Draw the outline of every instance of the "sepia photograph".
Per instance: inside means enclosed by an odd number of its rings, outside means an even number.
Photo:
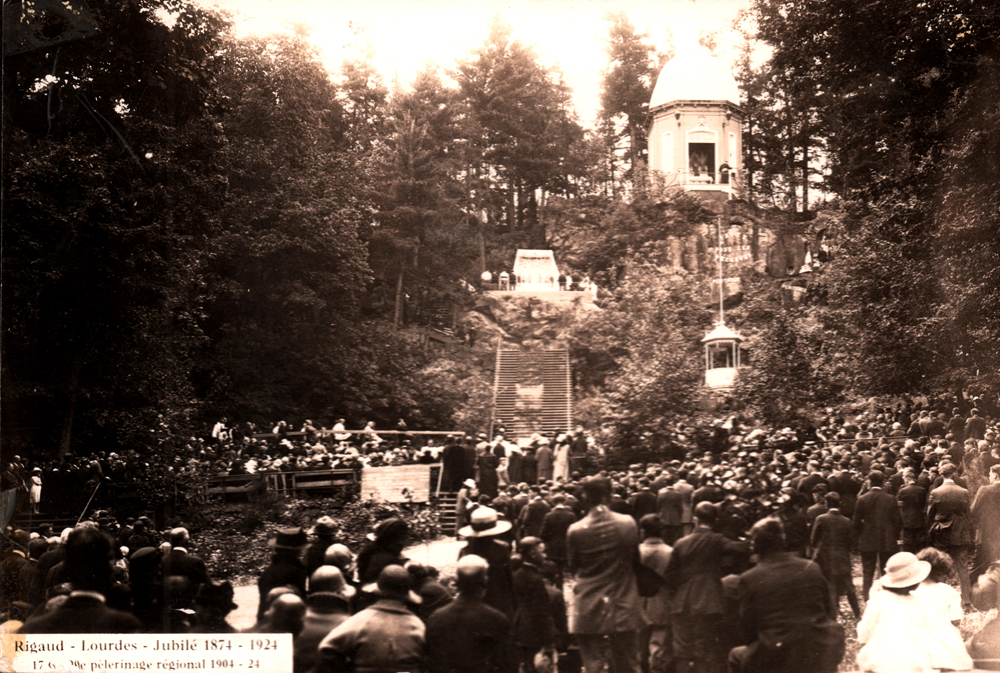
[[[4,0],[0,346],[0,672],[224,671],[230,673],[914,673],[1000,670],[1000,7],[977,0]]]

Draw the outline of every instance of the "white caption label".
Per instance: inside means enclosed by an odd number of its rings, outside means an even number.
[[[178,671],[272,673],[293,673],[292,636],[287,634],[197,634],[175,635],[147,634],[128,635],[112,634],[60,634],[2,635],[3,647],[0,670],[21,673],[118,673],[136,671],[153,672]]]

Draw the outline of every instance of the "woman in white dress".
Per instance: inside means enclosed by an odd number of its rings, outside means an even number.
[[[931,572],[914,593],[927,604],[927,610],[930,620],[925,642],[930,652],[932,667],[936,669],[948,669],[957,671],[970,670],[974,667],[973,662],[967,651],[958,627],[963,616],[961,594],[944,581],[951,575],[953,567],[951,556],[934,548],[927,548],[917,553],[917,558],[931,564]]]
[[[31,485],[29,495],[29,500],[34,514],[38,514],[40,511],[40,506],[42,487],[41,468],[35,467],[31,479]]]
[[[888,561],[878,589],[873,589],[858,629],[858,641],[864,645],[858,654],[857,661],[862,671],[875,673],[928,673],[933,670],[931,656],[926,640],[929,623],[926,603],[914,593],[921,583],[930,573],[931,565],[907,551],[893,555]]]
[[[566,440],[557,442],[553,455],[553,480],[557,483],[561,480],[567,483],[570,479],[570,463],[569,459],[570,453],[570,444]]]

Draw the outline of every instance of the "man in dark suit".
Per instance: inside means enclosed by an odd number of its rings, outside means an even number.
[[[639,543],[638,528],[631,516],[612,512],[610,508],[611,484],[607,478],[594,476],[583,481],[583,497],[589,509],[584,518],[570,526],[567,535],[568,568],[576,574],[574,617],[571,629],[577,640],[585,669],[589,673],[596,673],[608,662],[612,670],[637,672],[639,668],[639,631],[645,624],[633,565],[629,561],[634,557]]]
[[[839,596],[846,595],[850,606],[856,618],[860,617],[860,609],[852,578],[852,568],[850,552],[852,544],[852,522],[839,511],[840,497],[838,493],[832,492],[826,495],[827,512],[818,517],[812,527],[810,545],[813,550],[813,559],[819,566],[830,586],[836,606],[839,602]]]
[[[911,467],[903,471],[903,485],[898,491],[896,495],[902,522],[902,550],[915,554],[926,545],[926,539],[927,525],[925,515],[927,493],[925,489],[917,485],[917,475]]]
[[[456,570],[456,582],[458,594],[452,602],[436,610],[428,619],[426,637],[428,673],[513,673],[518,669],[511,639],[511,624],[506,615],[485,603],[483,599],[487,583],[488,563],[478,555],[467,555],[459,560]]]
[[[673,590],[671,609],[672,617],[673,651],[678,671],[719,670],[725,659],[725,652],[721,651],[721,638],[718,630],[724,611],[722,577],[736,570],[749,557],[749,550],[744,543],[732,541],[711,529],[717,520],[717,507],[713,503],[701,502],[694,509],[695,529],[691,534],[683,537],[675,545],[665,573],[668,587]]]
[[[856,505],[853,521],[853,526],[862,562],[863,584],[863,598],[867,600],[877,569],[879,574],[890,556],[898,551],[898,538],[902,523],[896,499],[883,490],[884,476],[882,472],[873,469],[868,475],[869,491],[859,498]]]
[[[989,484],[980,488],[976,493],[971,506],[972,520],[976,527],[976,554],[971,581],[975,582],[979,575],[985,573],[991,563],[1000,560],[1000,465],[995,465],[990,469]]]
[[[533,487],[533,498],[520,512],[516,522],[516,533],[518,538],[527,537],[539,537],[540,535],[544,519],[551,509],[549,505],[542,497],[537,487]]]
[[[681,493],[677,491],[672,483],[660,489],[657,495],[657,511],[662,525],[663,539],[668,545],[672,545],[681,537],[682,529],[682,523],[683,505]]]
[[[652,492],[649,479],[644,477],[639,480],[640,490],[632,494],[628,499],[630,513],[638,525],[639,521],[647,514],[655,513],[657,510],[657,494]]]
[[[170,533],[171,550],[165,559],[164,566],[164,575],[180,575],[189,579],[192,591],[196,591],[198,586],[209,581],[209,576],[205,562],[200,558],[189,553],[187,549],[190,543],[190,536],[187,529],[181,527],[172,529]]]
[[[555,641],[557,631],[546,585],[540,568],[545,561],[544,544],[539,537],[525,537],[518,542],[518,550],[522,559],[522,564],[513,574],[513,594],[517,608],[513,621],[513,627],[515,650],[524,670],[529,671],[534,669],[533,659],[539,650],[554,651]]]
[[[971,416],[967,419],[965,427],[965,437],[980,440],[984,439],[987,425],[985,419],[979,415],[979,409],[972,409]]]
[[[752,550],[760,557],[757,566],[740,575],[738,584],[740,633],[747,646],[734,648],[730,655],[730,670],[745,673],[798,673],[805,670],[814,673],[834,673],[845,652],[845,636],[843,628],[836,622],[836,607],[828,585],[818,565],[786,551],[781,523],[772,517],[756,522],[751,531]]]
[[[576,516],[572,509],[567,505],[565,496],[560,493],[553,497],[554,506],[552,510],[546,514],[542,522],[541,537],[546,546],[546,554],[549,560],[555,563],[559,571],[560,575],[565,568],[567,560],[567,550],[566,535],[569,528],[576,520]]]
[[[959,580],[963,604],[971,606],[971,585],[969,575],[969,552],[973,541],[970,508],[970,496],[968,490],[955,483],[954,478],[958,469],[953,463],[944,463],[939,470],[944,480],[941,486],[931,491],[928,500],[928,519],[930,523],[930,539],[934,547],[949,554],[952,558]]]
[[[72,574],[74,589],[66,600],[53,610],[39,613],[22,626],[20,633],[138,633],[142,627],[141,622],[132,614],[107,607],[104,593],[106,589],[105,575],[112,553],[112,540],[107,534],[95,528],[77,528],[69,535],[67,559],[73,562]]]
[[[840,508],[843,514],[848,518],[852,518],[861,484],[855,480],[848,469],[849,465],[849,461],[844,460],[841,464],[841,469],[830,476],[828,480],[831,491],[837,492],[840,496],[841,500]]]

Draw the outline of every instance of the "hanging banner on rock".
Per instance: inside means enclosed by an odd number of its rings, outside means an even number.
[[[807,294],[807,280],[799,278],[793,278],[781,282],[780,288],[781,292],[782,308],[790,308],[800,306],[803,302]]]
[[[435,465],[419,464],[378,467],[367,467],[362,470],[361,483],[361,498],[366,499],[372,497],[393,503],[418,502],[428,502],[431,491],[431,469]]]

